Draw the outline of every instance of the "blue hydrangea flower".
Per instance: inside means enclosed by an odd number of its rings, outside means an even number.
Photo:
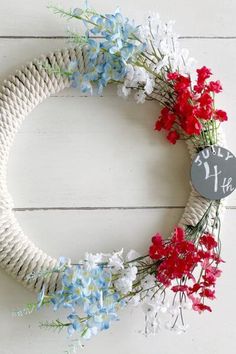
[[[94,35],[97,35],[102,33],[105,28],[104,26],[105,24],[104,25],[104,20],[101,16],[97,15],[95,15],[91,17],[91,21],[96,25],[89,31]]]
[[[96,40],[90,38],[87,40],[88,46],[88,52],[89,60],[93,60],[92,61],[96,59],[98,55],[98,54],[100,51],[100,43]]]
[[[114,14],[106,14],[105,16],[91,13],[89,18],[89,11],[84,18],[80,10],[77,10],[76,14],[81,17],[86,25],[87,47],[87,72],[82,74],[78,70],[78,66],[76,69],[76,63],[71,63],[69,69],[73,67],[71,78],[71,83],[72,87],[80,89],[84,93],[92,94],[93,90],[93,85],[96,84],[99,94],[101,94],[104,87],[105,87],[111,82],[116,81],[123,82],[125,77],[127,64],[136,58],[143,49],[143,45],[137,40],[138,32],[138,28],[135,24],[131,22],[120,13],[119,9],[117,9]],[[93,35],[97,35],[102,37],[98,40],[90,38]]]
[[[54,293],[49,298],[51,303],[55,311],[56,311],[62,308],[68,309],[69,313],[67,317],[67,331],[69,335],[73,335],[75,332],[85,339],[87,339],[101,331],[108,329],[113,321],[118,320],[118,316],[117,311],[125,305],[125,301],[121,299],[119,295],[112,284],[112,273],[110,268],[100,265],[96,265],[91,269],[87,268],[85,263],[75,266],[70,266],[66,263],[66,260],[61,259],[61,265],[63,265],[62,288]],[[44,293],[41,292],[38,298],[38,307],[41,307],[43,303]]]
[[[85,78],[87,77],[83,74],[77,71],[72,74],[71,81],[71,86],[74,88],[79,88],[82,93],[87,93],[92,94],[92,85],[90,81]]]

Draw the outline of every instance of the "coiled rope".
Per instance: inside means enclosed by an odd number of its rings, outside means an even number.
[[[56,52],[33,61],[19,70],[12,76],[5,80],[0,90],[0,263],[1,267],[26,287],[37,292],[41,290],[43,283],[49,293],[56,290],[59,282],[58,273],[52,273],[51,277],[29,279],[31,274],[54,269],[58,265],[58,260],[49,256],[43,251],[34,245],[24,233],[19,224],[14,214],[13,207],[13,201],[8,191],[7,186],[6,175],[9,152],[15,136],[26,116],[40,103],[48,97],[61,91],[70,85],[68,78],[52,73],[47,69],[58,67],[63,68],[67,68],[71,60],[77,60],[80,71],[86,71],[87,62],[86,47],[80,48],[71,48]],[[196,192],[192,190],[182,217],[179,224],[184,227],[186,225],[196,225],[209,206],[210,201],[202,197]],[[196,153],[194,146],[188,141],[187,143],[191,158],[192,159]],[[220,132],[218,137],[222,147],[224,145]]]

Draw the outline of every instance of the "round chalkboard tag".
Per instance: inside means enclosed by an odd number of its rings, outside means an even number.
[[[191,179],[193,187],[197,190],[197,192],[206,198],[212,200],[219,200],[226,197],[233,192],[236,186],[236,159],[234,155],[228,150],[222,147],[218,146],[212,146],[202,150],[198,154],[194,159],[192,163],[191,172]]]

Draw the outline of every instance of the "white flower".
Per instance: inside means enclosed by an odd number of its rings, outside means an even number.
[[[146,70],[142,67],[138,67],[134,69],[136,70],[135,71],[133,81],[135,80],[136,82],[145,83],[147,79],[148,74]]]
[[[183,302],[175,301],[175,303],[171,306],[170,306],[168,310],[171,315],[175,316],[179,314],[182,309],[182,311],[185,310],[191,310],[192,308],[192,302],[187,300],[188,301],[181,301]]]
[[[115,272],[119,270],[124,269],[124,262],[122,256],[123,252],[123,248],[121,251],[114,253],[110,256],[108,262],[108,266],[111,267],[113,272]]]
[[[128,262],[132,261],[140,257],[141,256],[140,253],[139,253],[134,250],[130,250],[127,254],[126,259]]]
[[[189,302],[184,303],[175,301],[173,305],[173,299],[170,304],[168,297],[169,295],[173,296],[173,294],[169,294],[169,292],[166,292],[165,296],[162,296],[158,293],[156,293],[156,288],[152,289],[154,290],[149,291],[147,290],[145,297],[142,298],[142,308],[144,312],[145,316],[145,334],[153,334],[157,332],[160,328],[163,322],[166,328],[178,334],[185,332],[189,326],[182,323],[182,316],[180,316],[180,312],[184,309],[189,307]],[[146,280],[148,284],[150,279],[150,285],[154,279],[150,278]]]
[[[125,276],[120,278],[114,282],[114,285],[117,291],[118,291],[125,295],[131,291],[132,289],[132,281],[126,277]]]
[[[172,52],[172,48],[170,48],[168,40],[168,38],[162,38],[164,39],[160,42],[159,49],[162,55],[170,55]]]
[[[143,280],[142,278],[141,285],[141,286],[143,290],[147,290],[153,288],[156,284],[156,279],[154,275],[152,275],[148,274]]]
[[[160,61],[159,61],[155,68],[155,72],[158,73],[160,72],[162,68],[166,66],[168,63],[168,57],[167,55]]]
[[[158,327],[159,329],[161,322],[161,318],[164,316],[162,315],[168,313],[169,304],[168,302],[164,302],[163,299],[161,299],[159,295],[151,292],[148,292],[148,293],[144,299],[142,305],[143,310],[145,314],[146,324],[146,326],[154,321],[158,320]]]
[[[158,315],[159,309],[159,305],[154,301],[149,301],[151,302],[147,302],[143,303],[142,307],[145,314],[145,333],[146,335],[155,334],[160,328],[160,319]]]
[[[167,300],[165,303],[161,302],[160,305],[160,312],[164,314],[165,313],[167,313],[170,306],[169,302]]]
[[[126,78],[128,81],[132,81],[134,77],[134,74],[135,70],[133,65],[129,64],[127,64],[126,69]]]
[[[160,321],[159,322],[158,318],[154,318],[150,319],[151,318],[146,318],[145,325],[145,334],[148,335],[153,335],[157,334],[157,333],[160,329],[161,328]]]
[[[149,317],[155,317],[157,312],[158,306],[154,303],[148,302],[144,302],[142,306],[143,310],[146,316],[147,315]]]
[[[173,328],[173,324],[171,320],[167,321],[165,324],[165,328],[169,330],[172,330]]]
[[[100,253],[95,254],[87,253],[86,253],[84,258],[85,262],[84,263],[87,269],[90,270],[97,267],[98,264],[102,262],[103,258],[103,255]]]
[[[152,93],[154,88],[155,82],[153,78],[150,78],[149,75],[146,79],[146,83],[144,87],[146,93],[149,95]]]
[[[120,292],[125,295],[129,293],[132,289],[133,283],[136,278],[137,272],[138,271],[136,266],[129,266],[128,268],[124,269],[122,273],[120,278],[115,281],[114,284],[115,288]]]
[[[177,304],[174,305],[169,308],[169,313],[173,316],[177,316],[179,313],[180,309],[179,305],[175,305]]]
[[[117,88],[117,93],[119,97],[123,97],[126,98],[131,92],[131,88],[127,88],[125,85],[125,84],[123,85],[118,85]]]
[[[136,278],[138,270],[136,266],[129,266],[129,267],[125,269],[125,276],[132,281],[134,281]]]
[[[165,304],[161,300],[159,296],[160,295],[155,295],[151,292],[149,292],[143,301],[142,308],[143,306],[144,313],[150,316],[156,316],[157,313],[160,312],[163,307],[167,308],[166,307]]]
[[[180,67],[180,72],[184,74],[189,74],[189,72],[191,76],[191,74],[195,68],[196,66],[197,61],[193,57],[189,57],[186,61],[184,66],[182,67]]]
[[[146,98],[145,92],[142,90],[140,90],[136,92],[134,96],[135,99],[137,103],[144,103]]]
[[[174,22],[172,21],[165,22],[161,21],[159,14],[155,14],[151,13],[147,19],[143,26],[140,26],[139,31],[139,36],[142,41],[146,44],[146,52],[153,53],[153,46],[155,49],[156,53],[159,53],[163,56],[167,57],[167,62],[162,62],[162,58],[157,58],[154,54],[152,58],[152,61],[156,62],[157,68],[157,72],[162,68],[167,65],[173,72],[177,70],[184,74],[189,74],[192,67],[192,58],[189,62],[189,52],[185,49],[181,49],[177,34],[174,32],[173,28]]]

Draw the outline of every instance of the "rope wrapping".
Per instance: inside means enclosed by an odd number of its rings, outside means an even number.
[[[69,87],[70,83],[68,78],[57,75],[49,72],[48,68],[67,68],[71,60],[77,60],[79,69],[82,72],[86,71],[87,62],[86,47],[81,48],[71,48],[59,51],[46,56],[34,60],[3,82],[0,92],[0,265],[4,269],[11,275],[29,289],[37,292],[41,290],[43,283],[47,292],[53,292],[59,285],[60,281],[56,272],[49,277],[45,278],[29,279],[30,274],[54,269],[58,264],[58,260],[51,257],[34,245],[24,233],[15,217],[13,210],[13,201],[7,189],[6,176],[9,152],[15,136],[26,116],[40,103],[47,98]],[[183,227],[187,225],[196,225],[206,211],[209,206],[210,201],[200,196],[197,192],[192,189],[182,217],[178,225]],[[193,146],[190,141],[187,141],[188,149],[192,160],[196,154],[196,150]],[[224,140],[221,132],[219,132],[219,139],[221,146],[224,146]],[[222,215],[223,207],[223,203],[220,212]]]

